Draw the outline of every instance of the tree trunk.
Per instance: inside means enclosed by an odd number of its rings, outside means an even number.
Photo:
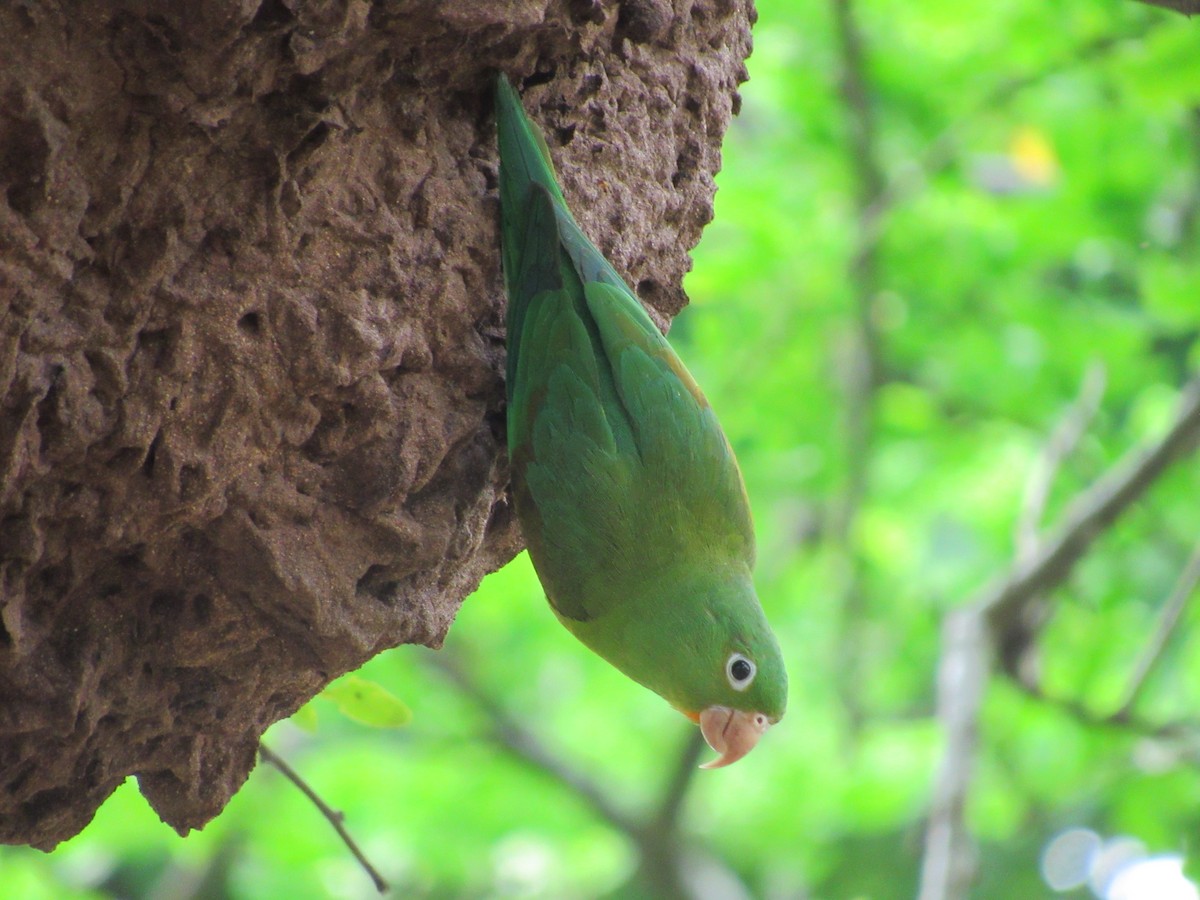
[[[253,767],[258,736],[343,672],[402,642],[439,646],[464,596],[521,546],[505,490],[502,311],[490,73],[507,71],[545,131],[579,220],[663,322],[682,307],[687,255],[712,213],[713,175],[749,48],[750,0],[563,0],[408,0],[242,0],[44,0],[0,6],[0,431],[0,840],[49,848],[78,831],[129,773],[165,822],[184,833],[216,816]]]

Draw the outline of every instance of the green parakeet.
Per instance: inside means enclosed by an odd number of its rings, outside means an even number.
[[[744,756],[785,712],[787,685],[780,649],[757,598],[751,576],[755,552],[751,517],[741,475],[730,447],[704,395],[628,287],[576,224],[557,183],[547,147],[507,79],[496,78],[503,266],[508,297],[507,420],[515,506],[533,563],[558,619],[588,647],[698,723],[708,744],[721,755],[705,767],[725,766]]]

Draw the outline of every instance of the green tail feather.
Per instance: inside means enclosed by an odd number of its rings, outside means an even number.
[[[518,94],[502,73],[495,81],[495,104],[500,155],[500,186],[503,266],[509,302],[507,328],[509,347],[508,378],[511,389],[523,324],[528,305],[540,291],[568,288],[583,319],[590,320],[584,305],[582,284],[593,281],[605,282],[632,294],[622,279],[579,228],[567,206],[557,180],[546,142],[540,130],[528,119]],[[544,214],[548,205],[553,211],[552,219]]]
[[[565,206],[565,201],[558,185],[547,146],[541,133],[527,118],[519,97],[505,76],[497,75],[495,86],[495,105],[500,156],[500,190],[504,244],[503,255],[507,287],[510,296],[514,295],[520,267],[521,238],[527,234],[532,203],[530,193],[535,184],[545,189],[557,205]]]

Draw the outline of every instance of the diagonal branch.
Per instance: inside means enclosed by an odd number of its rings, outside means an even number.
[[[1078,396],[1057,425],[1027,483],[1015,536],[1017,558],[1026,559],[1036,548],[1040,525],[1054,480],[1061,465],[1075,450],[1097,412],[1105,389],[1106,370],[1102,363],[1093,362],[1086,370]]]
[[[1162,438],[1152,446],[1131,452],[1070,504],[1059,527],[1023,558],[1016,558],[1009,571],[984,588],[972,602],[948,614],[944,628],[942,657],[939,669],[939,715],[946,733],[926,834],[919,900],[958,900],[967,896],[975,871],[974,846],[963,815],[972,779],[979,713],[993,661],[1008,629],[1021,620],[1025,606],[1064,582],[1094,541],[1155,483],[1170,465],[1195,449],[1200,439],[1200,380],[1198,376],[1185,385],[1174,421]]]
[[[390,888],[388,883],[373,866],[346,829],[344,822],[344,814],[330,807],[300,775],[284,760],[260,741],[258,749],[260,759],[275,768],[310,800],[330,823],[364,870],[369,876],[380,894],[386,893]]]
[[[1169,465],[1194,449],[1200,437],[1200,376],[1185,384],[1174,423],[1160,441],[1151,447],[1131,452],[1070,505],[1059,528],[1032,553],[986,589],[977,604],[988,616],[990,627],[1000,634],[1031,597],[1063,582],[1096,538],[1111,526],[1119,516],[1144,494]]]
[[[1106,370],[1100,362],[1092,362],[1086,369],[1078,395],[1060,419],[1028,477],[1014,536],[1016,561],[1026,561],[1037,551],[1042,518],[1059,468],[1075,449],[1098,410],[1106,383]],[[1043,596],[1035,594],[1028,601],[999,638],[999,661],[1004,671],[1021,680],[1033,682],[1038,680],[1037,669],[1036,636],[1047,620],[1047,604]]]
[[[1129,718],[1144,685],[1161,659],[1187,604],[1200,582],[1200,544],[1197,543],[1163,606],[1157,628],[1136,663],[1120,704],[1112,719],[1116,721],[1123,721]]]

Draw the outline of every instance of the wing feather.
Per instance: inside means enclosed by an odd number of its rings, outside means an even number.
[[[706,398],[638,301],[625,289],[594,281],[584,286],[588,307],[598,329],[616,389],[633,431],[648,482],[666,486],[682,522],[659,523],[688,541],[679,552],[725,554],[731,560],[753,565],[754,549],[753,528],[742,478],[733,453]]]

